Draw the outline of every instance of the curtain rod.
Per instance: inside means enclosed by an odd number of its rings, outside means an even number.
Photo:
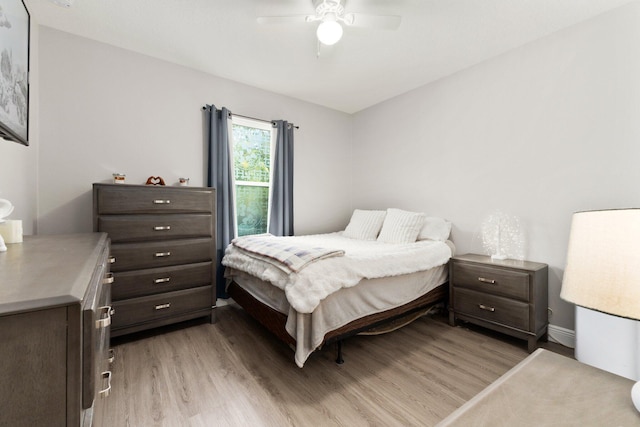
[[[234,113],[231,113],[232,116],[236,116],[247,119],[260,121],[272,123],[274,121],[272,120],[266,120],[258,118],[242,115]],[[202,110],[207,110],[205,109],[210,108],[206,105],[202,107]],[[299,126],[291,124],[295,129],[299,129]]]

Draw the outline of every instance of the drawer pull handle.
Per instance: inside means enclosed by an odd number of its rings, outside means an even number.
[[[111,273],[107,273],[107,274],[103,280],[103,284],[111,284],[114,282],[114,278],[113,273],[109,272]]]
[[[157,252],[156,254],[155,252],[155,257],[167,257],[171,255],[171,252]]]
[[[495,312],[495,307],[486,306],[483,304],[478,304],[478,307],[483,310],[491,312]]]
[[[166,277],[162,278],[158,278],[154,280],[154,283],[157,284],[170,282],[171,278],[169,277]]]
[[[99,314],[99,318],[96,322],[96,329],[104,328],[108,327],[111,323],[111,317],[116,311],[110,306],[103,306],[98,308]]]
[[[161,310],[170,308],[171,304],[170,303],[166,303],[164,304],[156,305],[155,308],[155,310]]]
[[[155,199],[153,202],[153,204],[170,204],[171,202],[170,200],[166,199]]]
[[[115,263],[116,262],[116,258],[113,256],[109,256],[108,259],[108,263],[111,264]]]
[[[106,372],[102,372],[102,379],[107,381],[107,387],[104,389],[99,391],[99,395],[102,397],[108,397],[110,393],[111,389],[111,378],[112,374],[111,371],[104,371]]]
[[[481,283],[496,284],[496,280],[494,279],[489,279],[482,277],[478,277],[478,281],[483,282]]]
[[[108,363],[111,364],[114,362],[115,358],[115,353],[113,349],[109,349],[108,352]]]
[[[154,231],[166,231],[171,230],[171,226],[154,226]]]

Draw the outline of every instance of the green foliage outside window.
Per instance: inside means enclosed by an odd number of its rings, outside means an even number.
[[[236,181],[242,181],[268,183],[270,178],[270,142],[271,136],[269,131],[233,124],[234,158],[234,172]]]
[[[264,233],[267,231],[268,205],[271,158],[271,132],[268,130],[233,124],[233,140],[234,174],[236,182],[236,212],[238,232],[239,236]]]
[[[237,220],[238,236],[266,233],[268,224],[267,223],[268,204],[269,194],[269,187],[242,185],[236,185],[236,214]]]

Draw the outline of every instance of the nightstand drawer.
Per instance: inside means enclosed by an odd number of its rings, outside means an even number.
[[[111,266],[111,271],[116,272],[149,268],[154,268],[189,263],[209,261],[213,259],[213,251],[211,239],[189,239],[187,240],[172,240],[144,243],[134,243],[116,244],[112,245],[111,255],[115,258],[115,262]]]
[[[158,293],[173,291],[207,285],[211,283],[212,279],[212,262],[200,263],[158,268],[130,271],[126,272],[114,273],[114,280],[112,284],[112,300],[118,300],[127,298],[138,297]]]
[[[502,324],[511,327],[527,331],[530,329],[529,324],[529,305],[525,303],[505,298],[456,287],[453,289],[454,299],[454,309],[456,313],[464,314],[485,320]]]
[[[112,329],[116,330],[119,328],[124,327],[199,310],[211,309],[213,302],[213,295],[211,285],[202,287],[130,299],[122,301],[114,301],[112,304],[115,311],[112,321]]]
[[[452,278],[454,286],[462,286],[482,292],[514,298],[524,301],[529,301],[530,292],[529,287],[530,280],[528,274],[523,272],[501,269],[482,265],[472,265],[460,263],[454,263],[452,270]]]
[[[212,215],[197,215],[142,215],[102,216],[98,217],[98,226],[101,231],[106,232],[113,243],[160,240],[184,238],[209,237],[213,235],[212,223]]]
[[[209,190],[190,189],[186,191],[169,187],[156,187],[152,186],[142,187],[135,187],[127,185],[120,186],[102,186],[97,188],[96,200],[97,214],[134,214],[157,213],[209,213],[214,211],[213,203]]]

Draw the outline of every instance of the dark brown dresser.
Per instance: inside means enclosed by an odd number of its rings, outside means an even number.
[[[449,319],[452,326],[459,319],[527,340],[529,352],[535,351],[538,338],[547,336],[548,320],[548,266],[542,263],[514,260],[492,260],[489,256],[472,254],[454,256],[450,261],[450,284]]]
[[[110,266],[114,276],[112,288],[113,307],[116,311],[111,328],[111,336],[117,336],[205,316],[214,323],[216,297],[215,274],[215,189],[209,188],[114,184],[93,184],[93,194],[94,230],[108,233],[112,243],[112,255],[116,261]]]
[[[109,242],[105,233],[80,234],[45,236],[26,236],[23,243],[9,244],[7,252],[0,252],[0,426],[100,426],[105,400],[110,390],[111,374],[109,366],[109,328],[112,311],[110,305]]]

